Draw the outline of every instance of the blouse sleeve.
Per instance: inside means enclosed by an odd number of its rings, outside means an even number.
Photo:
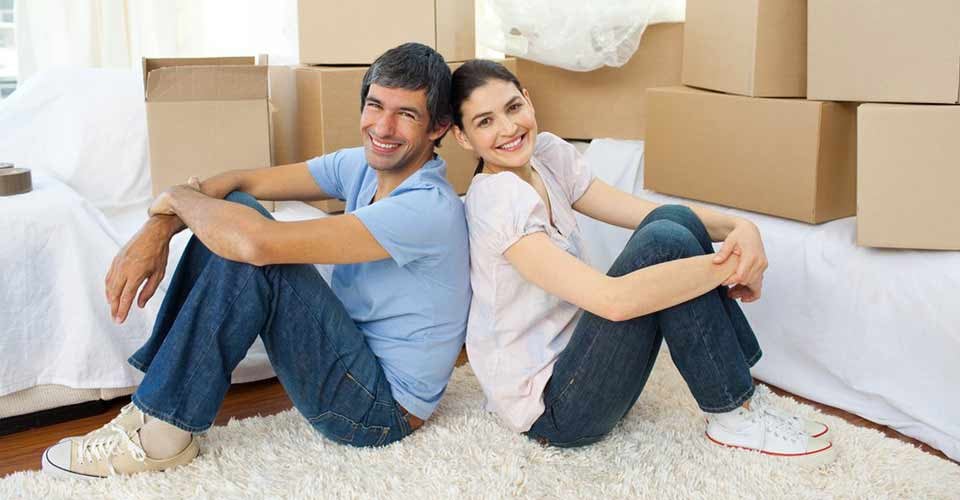
[[[534,154],[541,163],[551,170],[561,186],[571,205],[577,202],[589,187],[594,178],[591,169],[584,159],[582,154],[571,144],[548,132],[543,132],[537,135],[537,146]]]
[[[538,232],[546,232],[547,222],[546,210],[540,198],[533,188],[510,172],[503,172],[474,182],[466,196],[465,205],[471,245],[480,245],[497,254],[502,254],[524,236]]]

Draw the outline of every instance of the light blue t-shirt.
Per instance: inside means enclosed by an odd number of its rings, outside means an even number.
[[[470,299],[468,231],[462,202],[445,178],[446,165],[442,159],[435,157],[401,183],[389,196],[371,204],[378,185],[376,173],[366,162],[364,151],[361,147],[342,150],[309,160],[306,164],[318,185],[328,194],[346,201],[346,212],[356,216],[390,255],[391,259],[334,266],[331,287],[365,336],[369,345],[380,361],[395,398],[404,408],[424,420],[432,413],[443,394],[464,340]]]

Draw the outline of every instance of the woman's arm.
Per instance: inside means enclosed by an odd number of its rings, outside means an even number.
[[[546,234],[539,232],[525,236],[508,248],[504,255],[523,277],[546,291],[608,320],[621,321],[656,312],[699,296],[717,287],[735,271],[739,258],[734,256],[719,264],[714,263],[712,254],[676,260],[643,268],[620,277],[609,277],[597,271],[555,245]]]

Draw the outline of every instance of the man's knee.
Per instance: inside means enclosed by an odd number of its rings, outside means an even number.
[[[247,206],[253,208],[266,217],[272,219],[272,217],[267,209],[262,205],[250,194],[240,191],[233,191],[225,197],[225,200]]]

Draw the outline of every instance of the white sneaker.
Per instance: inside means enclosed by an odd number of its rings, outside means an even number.
[[[145,422],[144,414],[131,403],[123,407],[119,415],[103,427],[81,437],[66,438],[46,450],[42,457],[42,468],[44,472],[62,476],[85,479],[103,478],[114,475],[129,474],[139,472],[164,470],[188,463],[199,454],[199,447],[193,438],[184,450],[171,458],[160,460],[153,459],[147,456],[141,444],[139,432]]]
[[[759,383],[755,388],[755,392],[750,401],[751,408],[761,408],[765,411],[785,421],[790,425],[795,428],[814,438],[827,437],[830,435],[830,429],[827,425],[817,421],[807,419],[794,415],[783,409],[776,406],[772,397],[772,393],[768,387]]]
[[[730,412],[719,414],[711,414],[708,418],[706,437],[714,443],[725,446],[755,451],[769,456],[782,457],[806,467],[817,467],[831,462],[835,459],[836,451],[831,442],[823,437],[813,437],[807,434],[792,422],[770,412],[761,405],[755,407],[752,400],[750,410],[742,407]]]

